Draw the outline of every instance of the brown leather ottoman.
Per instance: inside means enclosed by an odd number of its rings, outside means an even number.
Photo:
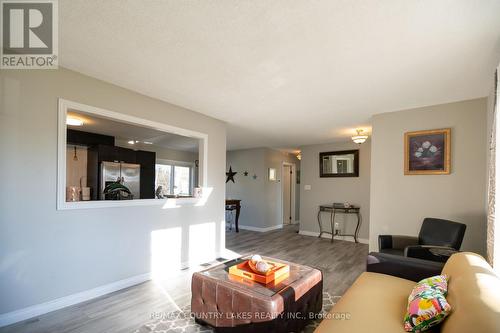
[[[242,278],[231,276],[228,272],[229,267],[249,258],[244,257],[237,260],[229,261],[203,271],[194,273],[192,279],[192,291],[191,310],[197,322],[203,324],[207,324],[215,328],[217,332],[299,332],[310,320],[315,318],[322,308],[322,274],[319,270],[306,266],[287,262],[271,258],[263,258],[290,264],[290,275],[280,282],[264,285]]]

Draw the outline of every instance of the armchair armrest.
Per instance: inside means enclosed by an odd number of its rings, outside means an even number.
[[[367,265],[366,267],[368,272],[375,272],[394,276],[417,282],[425,278],[441,274],[444,263],[395,255],[382,253],[372,252],[367,256]]]
[[[418,238],[413,236],[393,235],[379,235],[379,250],[388,249],[397,249],[404,250],[407,246],[414,245],[418,245]]]
[[[379,235],[378,239],[379,249],[379,250],[388,249],[392,248],[392,235]]]
[[[446,262],[451,255],[458,252],[460,252],[455,249],[450,247],[441,246],[423,245],[415,245],[411,246],[407,246],[404,251],[404,256],[407,257],[416,258],[435,261],[442,262]]]

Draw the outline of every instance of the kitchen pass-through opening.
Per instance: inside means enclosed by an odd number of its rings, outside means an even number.
[[[204,165],[206,150],[206,135],[185,129],[117,113],[60,99],[59,108],[59,165],[58,208],[85,208],[117,205],[156,204],[167,199],[193,199],[199,197],[202,190],[204,179]]]

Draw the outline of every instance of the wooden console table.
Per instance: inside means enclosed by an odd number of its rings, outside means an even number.
[[[239,229],[238,224],[241,206],[241,200],[230,199],[226,199],[225,202],[225,207],[226,211],[231,211],[235,210],[236,211],[235,222],[235,231],[239,233]]]
[[[352,236],[357,244],[358,242],[358,235],[360,224],[360,207],[356,206],[352,206],[346,207],[342,204],[335,204],[331,205],[320,205],[319,208],[317,217],[320,230],[320,233],[318,237],[321,237],[323,233],[332,234],[331,242],[333,242],[335,236]],[[354,234],[340,234],[335,228],[335,217],[337,213],[348,214],[355,214],[357,217],[357,221],[356,228]],[[324,212],[330,213],[330,217],[331,231],[324,230],[321,221],[321,213]]]

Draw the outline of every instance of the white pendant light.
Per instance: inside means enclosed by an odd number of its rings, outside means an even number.
[[[363,131],[362,129],[356,129],[357,133],[357,135],[356,135],[351,138],[353,142],[357,144],[361,144],[363,143],[367,140],[368,136],[363,134],[362,135]]]

